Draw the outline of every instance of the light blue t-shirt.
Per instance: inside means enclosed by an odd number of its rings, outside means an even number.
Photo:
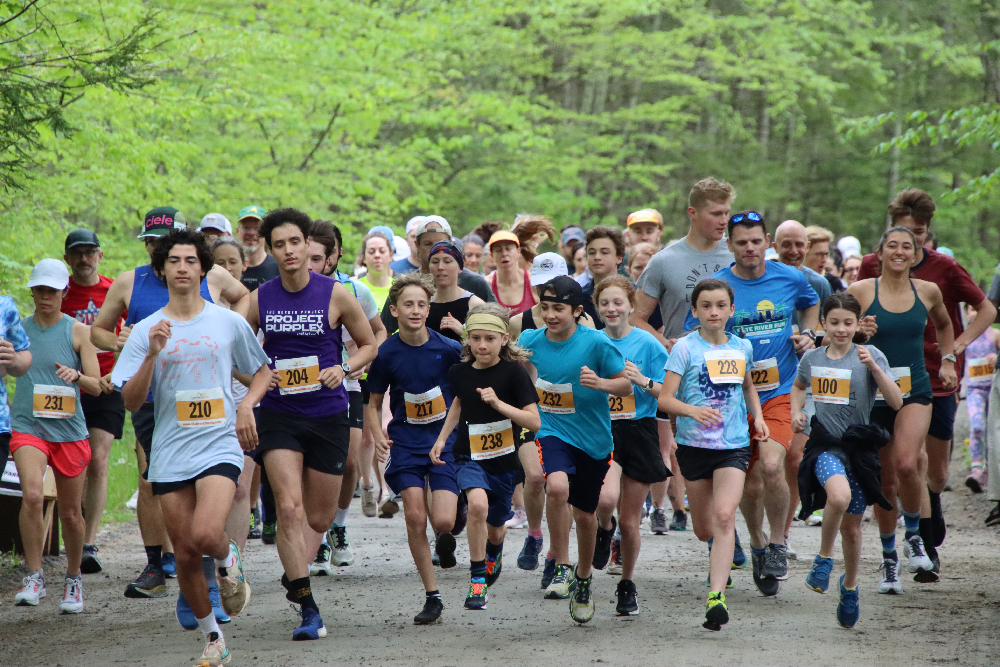
[[[754,351],[751,343],[732,334],[725,345],[712,345],[697,332],[677,340],[666,363],[666,371],[682,376],[676,397],[687,405],[714,408],[722,414],[722,422],[713,426],[703,426],[691,417],[678,416],[676,440],[681,445],[710,449],[734,449],[750,446],[746,404],[741,383],[725,384],[711,382],[705,357],[706,351],[733,350],[744,353],[747,370],[751,367],[754,359]]]
[[[247,321],[229,310],[206,302],[201,313],[189,321],[173,321],[166,317],[161,309],[136,324],[133,328],[112,372],[112,381],[119,390],[139,371],[149,347],[149,330],[163,318],[171,322],[171,338],[158,355],[151,385],[156,413],[148,475],[149,482],[186,481],[214,465],[229,463],[243,469],[243,454],[236,435],[236,407],[232,394],[232,369],[252,375],[269,361]]]
[[[710,276],[729,283],[735,294],[735,313],[726,324],[726,332],[740,335],[752,343],[755,361],[776,364],[779,376],[776,387],[769,389],[757,388],[761,404],[774,397],[789,394],[797,371],[798,359],[791,338],[795,312],[818,304],[818,296],[802,272],[795,268],[775,261],[765,261],[765,274],[756,280],[745,280],[736,276],[729,266]],[[685,331],[691,331],[699,322],[689,310],[685,324]]]
[[[12,343],[15,351],[22,351],[30,348],[28,337],[22,325],[21,317],[12,299],[7,296],[0,296],[0,338]],[[8,403],[6,385],[4,381],[0,378],[0,433],[11,433],[10,413]]]
[[[664,368],[668,358],[665,348],[649,333],[637,327],[633,327],[631,332],[623,338],[619,339],[609,338],[626,359],[638,367],[641,373],[655,382],[662,383],[665,375]],[[650,417],[655,417],[657,409],[657,398],[647,392],[633,382],[633,392],[635,399],[635,419]],[[607,329],[602,331],[607,335]]]
[[[581,367],[586,366],[602,378],[608,378],[624,370],[624,356],[605,334],[594,329],[578,325],[573,335],[564,342],[553,342],[546,337],[547,328],[524,331],[517,342],[519,346],[532,352],[531,363],[537,368],[539,381],[556,385],[569,385],[573,407],[569,409],[561,391],[550,391],[549,396],[556,399],[547,401],[540,390],[541,428],[537,434],[538,438],[554,436],[579,449],[596,459],[603,459],[609,456],[614,448],[611,430],[610,410],[607,393],[587,388],[580,384]]]

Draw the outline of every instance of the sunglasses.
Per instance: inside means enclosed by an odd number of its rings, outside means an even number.
[[[753,211],[745,213],[740,213],[733,215],[729,220],[727,224],[731,226],[746,222],[760,222],[763,216]]]

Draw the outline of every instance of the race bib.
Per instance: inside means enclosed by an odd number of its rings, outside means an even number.
[[[743,382],[746,370],[746,360],[745,355],[741,350],[724,350],[705,351],[704,356],[710,379],[714,384],[739,384]]]
[[[629,419],[634,419],[636,415],[635,394],[633,385],[632,393],[624,397],[609,395],[608,399],[612,420]]]
[[[419,394],[404,392],[404,400],[407,422],[411,424],[427,424],[446,418],[447,408],[440,387],[435,387],[429,391]]]
[[[780,385],[779,369],[778,368],[776,358],[769,358],[758,362],[754,362],[751,372],[751,378],[754,385],[759,392],[776,390]]]
[[[473,460],[483,460],[496,458],[515,452],[515,444],[511,420],[507,419],[487,424],[468,424],[471,456]]]
[[[968,359],[969,374],[969,378],[974,380],[993,375],[995,368],[994,364],[990,362],[985,358]]]
[[[176,411],[178,426],[185,428],[202,428],[224,424],[226,420],[224,397],[222,388],[216,387],[215,388],[191,390],[179,390],[175,392],[176,402]]]
[[[571,383],[560,384],[552,384],[539,378],[535,383],[536,389],[539,399],[539,410],[555,414],[575,414],[575,406]]]
[[[277,360],[274,365],[279,374],[279,381],[278,385],[280,395],[286,395],[310,392],[319,390],[322,386],[318,379],[319,369],[319,363],[317,355],[291,359]]]
[[[889,369],[897,376],[896,384],[900,389],[904,399],[909,397],[912,388],[911,379],[911,371],[910,367],[897,367]],[[876,394],[876,400],[885,400],[880,389]]]
[[[839,369],[822,367],[812,367],[811,389],[816,403],[839,404],[849,404],[851,377],[851,371]]]
[[[33,399],[32,404],[33,409],[32,413],[34,418],[67,419],[74,417],[76,410],[76,391],[74,387],[54,385],[34,385]]]

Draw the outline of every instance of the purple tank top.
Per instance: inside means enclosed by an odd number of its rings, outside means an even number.
[[[261,327],[265,337],[263,349],[283,378],[278,386],[269,391],[261,401],[261,408],[310,418],[324,418],[346,411],[348,407],[348,398],[344,383],[332,390],[319,383],[316,376],[320,369],[341,365],[343,346],[340,327],[334,329],[329,326],[329,305],[335,280],[320,274],[311,273],[308,285],[298,292],[289,292],[283,286],[279,276],[260,285],[257,292]]]
[[[971,367],[971,362],[985,357],[991,354],[995,354],[999,351],[991,338],[989,328],[967,346],[964,357],[966,367],[965,372],[967,379],[967,385],[971,387],[991,387],[993,380],[993,374],[983,374],[982,366],[978,366],[974,372]]]

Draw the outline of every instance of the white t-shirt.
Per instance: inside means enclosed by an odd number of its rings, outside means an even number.
[[[358,280],[352,279],[350,281],[354,288],[356,296],[361,306],[366,317],[369,321],[379,314],[379,307],[374,298],[368,286]],[[346,391],[361,391],[360,380],[354,380],[346,379],[344,383]],[[341,330],[342,334],[342,339],[345,343],[344,360],[346,360],[349,356],[346,349],[346,343],[353,340],[347,328],[342,326]]]

